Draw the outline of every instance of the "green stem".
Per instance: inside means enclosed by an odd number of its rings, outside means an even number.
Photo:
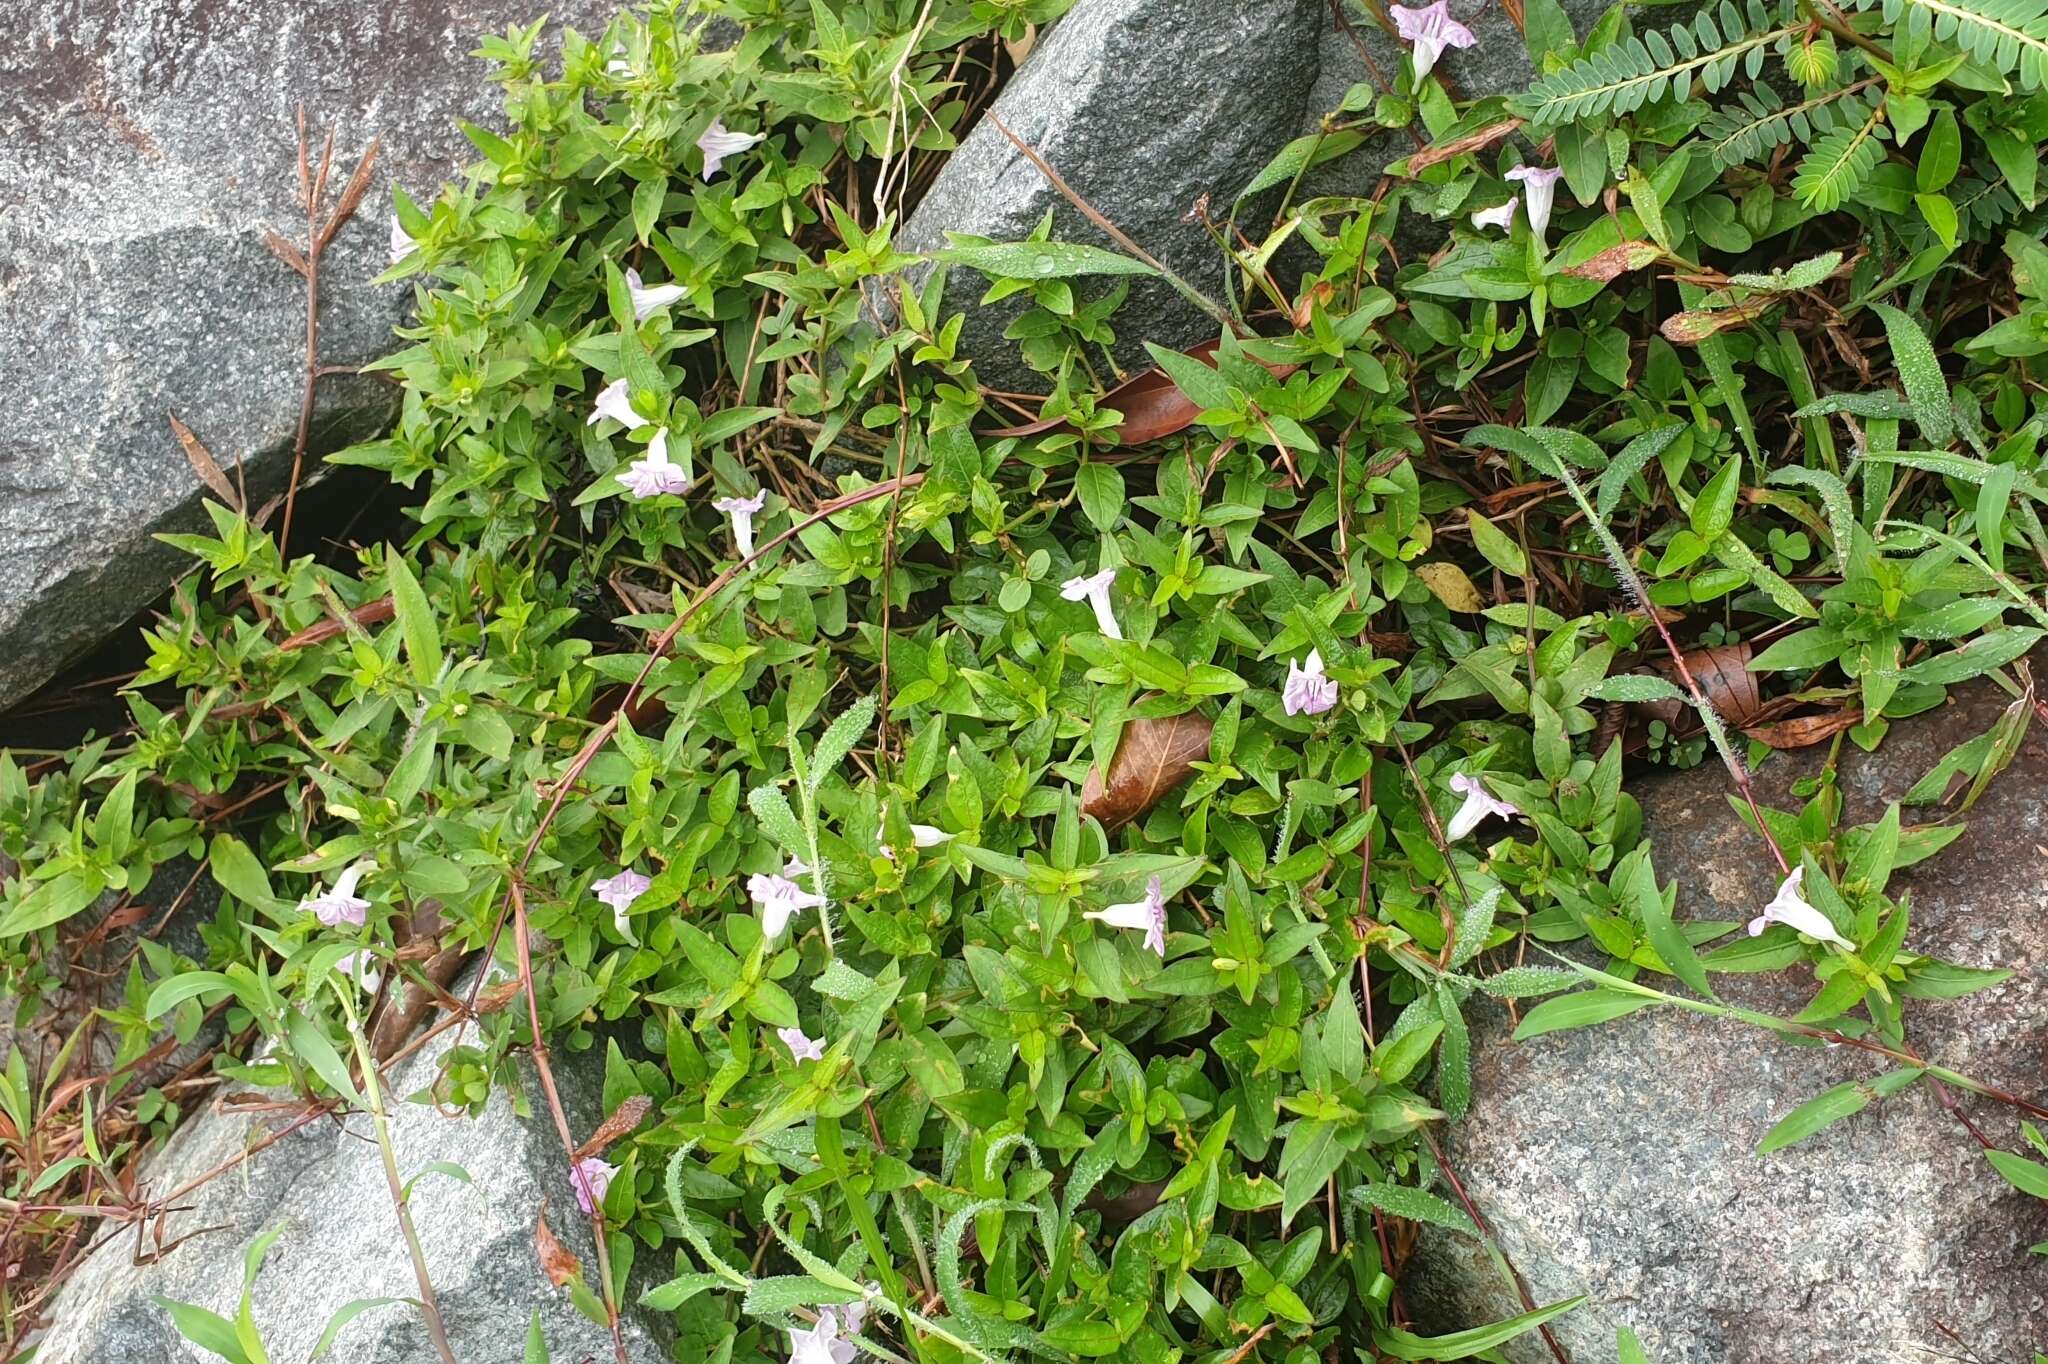
[[[349,991],[355,986],[352,978],[340,977],[335,984],[362,1077],[364,1094],[372,1115],[375,1137],[402,1233],[413,1266],[420,1297],[420,1305],[430,1338],[443,1364],[457,1364],[430,1279],[423,1250],[410,1216],[408,1195],[397,1168],[395,1153],[390,1137],[375,1060],[358,1021]]]

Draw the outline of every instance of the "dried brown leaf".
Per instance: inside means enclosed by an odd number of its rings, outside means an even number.
[[[521,994],[522,982],[516,978],[498,982],[479,993],[475,1008],[478,1015],[487,1015],[501,1011]]]
[[[325,641],[344,631],[348,627],[341,621],[330,619],[308,627],[290,636],[278,646],[281,651],[290,651]],[[349,614],[349,620],[359,627],[387,622],[393,618],[395,608],[393,599],[388,595],[357,606]]]
[[[320,245],[323,249],[356,212],[369,186],[372,172],[380,150],[381,138],[373,137],[343,190],[336,210],[320,231]]]
[[[304,256],[296,247],[273,230],[266,229],[262,239],[263,243],[277,259],[303,277],[309,273],[309,266]]]
[[[1519,118],[1510,118],[1481,128],[1447,142],[1432,145],[1421,150],[1406,159],[1403,172],[1407,177],[1414,177],[1427,168],[1465,153],[1480,150],[1519,130],[1525,122]]]
[[[1795,749],[1823,742],[1861,722],[1863,713],[1860,707],[1843,706],[1834,710],[1767,723],[1746,726],[1741,730],[1746,736],[1775,749]]]
[[[1661,251],[1651,242],[1629,240],[1605,249],[1581,264],[1569,268],[1563,272],[1571,276],[1603,282],[1610,282],[1621,274],[1643,268],[1658,259]]]
[[[579,1259],[562,1245],[547,1224],[545,1205],[537,1216],[534,1237],[536,1253],[543,1271],[554,1286],[560,1288],[581,1277],[582,1269]]]
[[[1753,652],[1748,642],[1685,651],[1683,655],[1686,667],[1707,700],[1728,725],[1739,730],[1759,721],[1763,708],[1756,677],[1747,667]],[[1638,704],[1639,711],[1647,717],[1664,721],[1674,732],[1695,732],[1699,727],[1688,702],[1673,699]],[[1669,658],[1653,659],[1653,666],[1668,679],[1683,687]]]
[[[240,513],[244,510],[242,500],[218,463],[200,440],[175,414],[166,413],[167,421],[195,472],[225,505]]]
[[[622,1102],[575,1152],[576,1160],[601,1153],[615,1141],[633,1131],[646,1116],[653,1106],[652,1098],[643,1094],[630,1097]]]
[[[1176,716],[1137,718],[1125,726],[1105,781],[1097,768],[1091,768],[1082,788],[1083,812],[1098,819],[1106,829],[1113,830],[1143,815],[1193,772],[1192,763],[1207,757],[1213,723],[1197,711],[1190,711]]]
[[[1671,343],[1681,345],[1696,345],[1728,328],[1746,323],[1763,312],[1769,299],[1751,301],[1726,308],[1709,311],[1686,311],[1668,316],[1660,326],[1660,333]]]

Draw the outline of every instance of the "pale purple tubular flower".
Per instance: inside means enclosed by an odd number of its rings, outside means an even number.
[[[339,875],[332,890],[303,898],[298,906],[302,911],[312,913],[324,925],[331,927],[347,925],[360,927],[366,923],[370,902],[356,895],[355,891],[363,876],[377,867],[373,860],[364,860],[351,865]]]
[[[839,1340],[837,1315],[829,1307],[820,1311],[816,1324],[808,1331],[790,1330],[789,1337],[791,1354],[789,1364],[845,1364],[839,1357],[839,1350],[845,1343]]]
[[[395,211],[390,217],[389,265],[396,266],[418,249],[417,244],[403,226]]]
[[[664,494],[680,494],[686,490],[690,481],[684,470],[669,459],[667,452],[667,432],[665,428],[657,430],[644,457],[631,463],[626,472],[617,477],[623,491],[631,500],[642,500]]]
[[[593,882],[591,888],[593,895],[613,910],[615,925],[622,936],[630,942],[636,941],[630,925],[628,914],[630,907],[651,885],[651,879],[630,868],[624,868],[614,876]]]
[[[685,286],[670,284],[646,287],[636,269],[625,270],[625,278],[636,322],[642,322],[653,313],[681,299],[688,292]]]
[[[572,1181],[579,1210],[586,1216],[592,1215],[603,1199],[618,1169],[593,1154],[576,1161],[572,1167]]]
[[[1140,901],[1111,905],[1104,909],[1084,912],[1084,918],[1101,922],[1113,927],[1145,930],[1144,946],[1164,958],[1166,914],[1161,878],[1155,875],[1148,879],[1145,897]]]
[[[1418,9],[1397,5],[1389,7],[1400,39],[1411,44],[1413,63],[1418,84],[1425,79],[1447,47],[1470,48],[1477,43],[1476,34],[1450,16],[1447,0],[1436,0],[1433,4]]]
[[[793,881],[782,875],[753,874],[748,880],[749,897],[763,908],[763,931],[770,940],[778,937],[796,912],[809,908],[821,908],[829,902],[824,896],[805,891]]]
[[[809,874],[811,870],[799,857],[792,855],[787,859],[782,874],[786,878],[793,880],[798,877]]]
[[[1546,232],[1553,208],[1556,181],[1564,175],[1561,167],[1547,167],[1520,166],[1506,172],[1505,178],[1522,184],[1531,229],[1539,244],[1547,246]]]
[[[1124,638],[1110,605],[1109,592],[1117,571],[1114,567],[1107,567],[1094,574],[1071,578],[1061,583],[1061,596],[1068,601],[1088,600],[1094,612],[1099,633],[1116,640]]]
[[[703,175],[706,180],[719,172],[724,158],[746,151],[764,140],[765,133],[734,133],[725,128],[722,118],[715,118],[706,130],[697,138],[696,143],[704,158]]]
[[[1290,661],[1288,674],[1283,689],[1283,708],[1288,715],[1319,714],[1327,711],[1337,703],[1339,692],[1337,684],[1326,676],[1319,650],[1312,649],[1304,665]]]
[[[381,980],[377,957],[368,950],[355,950],[343,955],[334,962],[335,969],[354,980],[365,993],[374,993],[379,987]]]
[[[1854,951],[1854,944],[1842,936],[1825,913],[1805,900],[1801,892],[1805,867],[1801,866],[1793,870],[1781,884],[1773,899],[1748,926],[1750,936],[1760,935],[1773,923],[1787,924],[1801,934]]]
[[[636,412],[631,407],[628,381],[622,376],[605,387],[598,395],[586,424],[593,425],[606,417],[619,422],[630,432],[651,423]]]
[[[1519,205],[1519,199],[1511,198],[1494,208],[1476,211],[1471,214],[1471,221],[1475,228],[1486,228],[1495,227],[1505,230],[1511,230],[1514,218]]]
[[[1494,797],[1477,777],[1456,773],[1451,776],[1448,783],[1450,789],[1464,797],[1463,802],[1444,831],[1447,841],[1455,842],[1470,834],[1482,821],[1491,816],[1519,816],[1521,812],[1518,807],[1507,801]]]
[[[790,1331],[791,1364],[851,1364],[861,1353],[859,1346],[845,1336],[859,1335],[868,1309],[864,1301],[840,1306],[820,1307],[815,1325],[808,1331]]]
[[[823,1044],[821,1040],[809,1038],[799,1027],[782,1027],[777,1029],[777,1036],[791,1052],[794,1061],[808,1060],[819,1061],[823,1060]]]
[[[740,559],[750,558],[754,551],[753,517],[763,509],[766,495],[765,491],[757,491],[752,497],[725,497],[713,502],[713,510],[730,515],[733,533]]]

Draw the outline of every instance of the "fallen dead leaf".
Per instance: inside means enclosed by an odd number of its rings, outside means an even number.
[[[1861,722],[1864,715],[1860,707],[1845,706],[1829,711],[1743,727],[1742,732],[1749,738],[1780,750],[1795,749],[1823,742]]]
[[[1484,599],[1463,570],[1455,564],[1444,562],[1419,564],[1414,570],[1415,574],[1438,600],[1455,612],[1471,614],[1484,610]]]
[[[1763,707],[1755,674],[1747,670],[1753,651],[1747,642],[1686,651],[1683,656],[1687,669],[1705,697],[1729,726],[1740,729],[1758,721]],[[1649,718],[1663,721],[1675,733],[1696,732],[1700,727],[1689,703],[1678,699],[1637,703],[1638,712]],[[1652,660],[1652,666],[1675,684],[1684,687],[1669,657]]]
[[[1098,768],[1091,768],[1082,788],[1083,812],[1098,819],[1106,829],[1114,830],[1146,813],[1169,791],[1187,779],[1193,770],[1192,763],[1207,757],[1213,723],[1196,710],[1174,716],[1136,719],[1125,726],[1106,781],[1102,779]]]

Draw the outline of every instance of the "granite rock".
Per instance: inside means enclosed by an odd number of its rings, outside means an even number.
[[[186,557],[150,539],[152,532],[204,528],[199,483],[165,422],[175,411],[230,471],[242,460],[254,503],[282,487],[288,472],[306,346],[302,282],[262,246],[265,228],[303,239],[304,213],[296,206],[294,110],[303,100],[315,137],[336,129],[336,188],[373,134],[384,141],[376,180],[359,216],[331,246],[323,266],[322,361],[357,364],[384,350],[412,295],[406,285],[370,285],[386,261],[391,183],[424,197],[473,155],[455,120],[492,121],[498,97],[470,53],[485,32],[532,20],[532,0],[411,0],[397,5],[345,0],[140,0],[116,5],[77,0],[26,0],[0,26],[0,387],[9,394],[9,419],[0,430],[0,707],[23,695],[159,595]],[[388,385],[332,378],[323,382],[315,454],[372,432],[396,406]],[[616,0],[567,0],[549,7],[555,20],[597,34],[617,9]]]
[[[1223,297],[1224,256],[1200,221],[1184,221],[1201,198],[1220,221],[1241,189],[1297,132],[1315,76],[1317,39],[1328,17],[1322,0],[1080,0],[1038,43],[994,102],[993,113],[1129,238],[1212,298]],[[945,247],[948,230],[1010,241],[1026,237],[1051,210],[1054,239],[1119,249],[1053,187],[987,116],[964,138],[906,224],[897,244],[918,253]],[[1026,367],[1004,332],[1023,309],[1021,299],[977,306],[987,282],[973,270],[956,269],[949,278],[946,308],[968,312],[959,350],[974,359],[982,382],[1004,390],[1044,392],[1045,378]],[[1162,280],[1141,277],[1113,321],[1120,364],[1145,366],[1144,340],[1180,348],[1214,335],[1218,325]],[[1077,295],[1097,297],[1101,281],[1080,280]]]
[[[300,1129],[183,1197],[148,1244],[175,1247],[148,1264],[136,1264],[136,1235],[112,1230],[59,1291],[38,1364],[217,1364],[213,1357],[184,1341],[155,1297],[191,1302],[232,1318],[241,1291],[243,1251],[261,1232],[283,1225],[253,1289],[254,1317],[272,1360],[305,1361],[333,1312],[355,1298],[417,1296],[367,1114],[356,1114],[343,1125],[324,1121]],[[535,1251],[535,1220],[545,1202],[550,1228],[591,1274],[595,1261],[587,1223],[576,1211],[564,1155],[530,1069],[522,1062],[531,1117],[521,1118],[499,1090],[478,1119],[400,1100],[391,1104],[391,1130],[401,1175],[411,1177],[436,1160],[461,1166],[471,1182],[432,1172],[413,1184],[411,1209],[452,1345],[463,1360],[521,1360],[529,1322],[536,1310],[553,1360],[612,1359],[609,1333],[583,1316],[544,1276]],[[241,1154],[278,1115],[214,1109],[187,1122],[143,1169],[146,1191],[157,1197]],[[418,1311],[399,1304],[372,1310],[348,1324],[323,1359],[331,1364],[418,1364],[435,1358]],[[600,1117],[601,1061],[590,1053],[554,1056],[554,1075],[575,1131],[591,1131]],[[623,1321],[628,1357],[639,1364],[670,1359],[663,1317],[628,1306]],[[400,1097],[430,1085],[452,1032],[397,1067],[392,1086]]]
[[[1612,1360],[1617,1326],[1632,1326],[1658,1364],[1920,1364],[1951,1359],[2022,1364],[2048,1345],[2048,1261],[2027,1248],[2048,1239],[2048,1205],[2015,1192],[1928,1087],[1916,1087],[1768,1157],[1754,1154],[1760,1138],[1795,1106],[1832,1085],[1883,1073],[1881,1061],[1850,1049],[1791,1045],[1747,1027],[1676,1010],[1652,1009],[1603,1025],[1512,1044],[1498,1014],[1474,1027],[1473,1111],[1446,1133],[1448,1158],[1539,1304],[1585,1293],[1590,1302],[1552,1325],[1574,1361]],[[2048,776],[2048,744],[2036,726],[2013,764],[1966,815],[1963,836],[1929,861],[1896,873],[1889,889],[1912,899],[1907,950],[2014,973],[2006,982],[1957,1001],[1908,1000],[1907,1039],[1936,1061],[2038,1102],[2048,1101],[2048,814],[2039,797]],[[1715,763],[1645,783],[1639,791],[1660,876],[1679,881],[1679,917],[1746,918],[1771,897],[1777,875],[1725,800],[1726,774]],[[1966,692],[1940,714],[1900,722],[1874,755],[1847,750],[1839,762],[1848,820],[1874,820],[1953,745],[1986,730],[2008,698],[1987,687]],[[1426,1228],[1404,1291],[1426,1326],[1445,1331],[1521,1311],[1475,1242]],[[1715,977],[1732,1002],[1791,1016],[1814,992],[1810,969]],[[1775,758],[1760,775],[1758,799],[1787,809],[1791,782],[1819,769],[1820,749]],[[1996,1145],[2023,1149],[2012,1109],[1963,1095],[1964,1110]],[[1532,1334],[1508,1350],[1517,1363],[1551,1358]],[[1924,806],[1904,812],[1910,824],[1958,815]]]

